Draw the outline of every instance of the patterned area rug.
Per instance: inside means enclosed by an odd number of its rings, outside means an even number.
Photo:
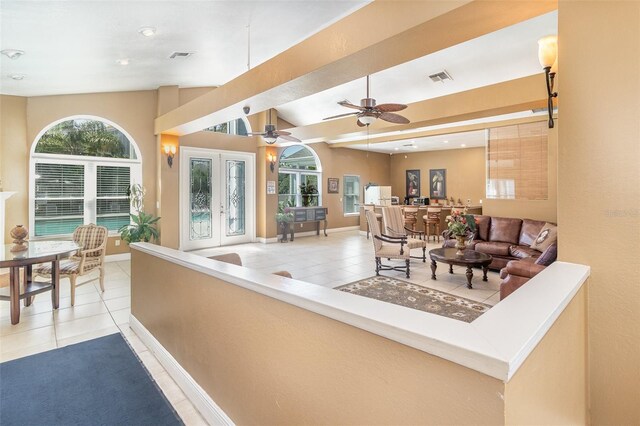
[[[492,307],[485,304],[426,287],[417,285],[397,279],[383,276],[376,276],[334,288],[338,290],[402,306],[427,312],[470,323]]]

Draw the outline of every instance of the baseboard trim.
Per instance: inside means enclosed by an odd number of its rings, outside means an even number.
[[[359,226],[354,226],[345,227],[337,228],[331,228],[327,229],[327,234],[357,230],[359,230]],[[273,237],[269,238],[259,237],[256,240],[261,243],[265,244],[279,242],[281,236],[279,234],[278,237]],[[315,236],[317,231],[306,231],[304,232],[296,232],[294,237],[300,237]],[[320,235],[323,236],[322,229]],[[360,231],[363,236],[367,234],[362,234],[363,231]]]
[[[365,236],[365,238],[368,234],[367,231],[360,230],[359,233],[360,236]]]
[[[234,426],[233,422],[226,414],[197,383],[189,374],[148,330],[132,315],[130,315],[130,327],[156,357],[167,372],[181,389],[207,422],[211,425],[230,426]]]
[[[109,255],[105,256],[105,262],[107,262],[126,261],[131,259],[131,254],[129,253],[119,253],[121,254],[117,254]]]
[[[278,237],[265,238],[263,237],[259,237],[255,239],[257,240],[255,241],[265,244],[278,242]]]

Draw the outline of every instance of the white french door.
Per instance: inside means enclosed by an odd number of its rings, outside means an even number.
[[[250,242],[254,241],[255,231],[255,174],[255,154],[229,151],[212,150],[186,147],[180,147],[180,198],[181,250],[189,250]]]

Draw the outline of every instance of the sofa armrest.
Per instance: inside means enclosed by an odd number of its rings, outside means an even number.
[[[546,267],[542,265],[538,265],[529,261],[509,261],[505,269],[509,275],[514,275],[529,278],[533,277],[546,268]]]

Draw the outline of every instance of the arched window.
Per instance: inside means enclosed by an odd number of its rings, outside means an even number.
[[[141,160],[139,151],[132,138],[116,125],[100,118],[83,116],[67,118],[51,124],[38,135],[32,149],[30,164],[30,222],[31,234],[35,237],[55,236],[70,234],[79,225],[93,223],[107,227],[112,232],[129,223],[131,209],[127,195],[131,184],[141,183]]]
[[[229,122],[219,124],[205,129],[205,131],[210,131],[229,134],[244,136],[248,136],[250,126],[249,125],[248,121],[242,118],[237,119]]]
[[[317,206],[321,205],[321,196],[322,192],[321,187],[321,165],[319,159],[314,151],[309,147],[302,145],[293,145],[285,149],[282,153],[279,160],[278,193],[279,208],[290,207],[296,207]]]

